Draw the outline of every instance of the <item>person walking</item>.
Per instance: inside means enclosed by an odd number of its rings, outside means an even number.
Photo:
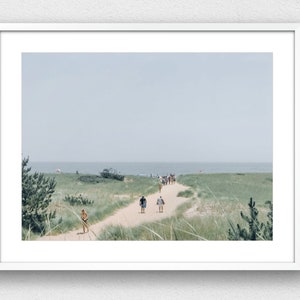
[[[161,182],[159,182],[158,185],[159,192],[160,194],[163,186]]]
[[[163,207],[165,204],[165,203],[162,197],[160,196],[157,200],[157,204],[159,207],[159,213],[163,213]]]
[[[145,197],[143,195],[140,199],[140,203],[139,204],[141,208],[141,213],[145,213],[145,209],[147,204],[147,201]]]
[[[81,217],[83,228],[83,233],[85,233],[87,229],[87,232],[89,232],[88,223],[87,225],[88,217],[88,216],[84,208],[83,210],[82,208],[81,213]]]

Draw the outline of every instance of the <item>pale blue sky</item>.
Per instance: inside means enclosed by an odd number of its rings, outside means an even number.
[[[22,94],[23,112],[22,121],[23,135],[22,150],[23,156],[29,156],[31,161],[157,161],[242,162],[272,162],[272,53],[56,53],[24,53],[22,57]]]

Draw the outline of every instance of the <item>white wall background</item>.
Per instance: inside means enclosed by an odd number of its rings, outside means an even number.
[[[300,299],[300,272],[210,272],[0,272],[0,299],[116,299],[247,299]],[[92,22],[112,22],[116,23],[127,22],[225,22],[229,23],[244,22],[278,22],[283,23],[300,22],[300,0],[168,0],[31,0],[0,0],[0,22]]]

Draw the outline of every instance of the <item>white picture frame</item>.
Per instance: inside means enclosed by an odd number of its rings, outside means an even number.
[[[0,24],[1,60],[1,192],[0,249],[0,270],[300,270],[300,244],[299,163],[298,158],[299,146],[300,88],[299,84],[300,70],[300,24],[295,24]],[[273,160],[274,226],[274,240],[267,242],[229,242],[225,241],[193,242],[117,242],[46,242],[22,241],[20,237],[21,211],[21,134],[21,52],[88,52],[90,51],[147,52],[155,51],[198,52],[254,52],[258,51],[274,53],[274,87]],[[94,42],[103,37],[104,32],[111,42],[104,46]],[[196,41],[205,34],[209,37],[204,45]],[[155,251],[162,253],[158,258]],[[285,196],[284,202],[279,200]],[[87,257],[81,254],[89,253]]]

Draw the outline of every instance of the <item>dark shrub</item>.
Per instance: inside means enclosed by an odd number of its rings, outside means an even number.
[[[238,223],[235,228],[233,223],[229,220],[230,227],[231,227],[228,231],[228,239],[231,240],[273,240],[273,206],[271,201],[267,201],[266,203],[269,207],[269,211],[267,215],[268,220],[266,224],[258,220],[258,216],[259,212],[255,206],[255,200],[254,202],[251,197],[248,204],[249,210],[249,217],[242,212],[240,213],[243,220],[248,224],[248,228],[242,228]]]
[[[108,169],[103,169],[103,170],[100,174],[101,177],[104,178],[117,180],[122,181],[124,181],[125,176],[121,175],[117,172],[117,170],[110,168]]]
[[[96,175],[82,175],[84,176],[80,176],[79,179],[78,177],[79,181],[87,183],[98,183],[102,181],[102,178],[100,176]]]
[[[69,203],[72,207],[73,206],[77,205],[76,206],[80,205],[82,206],[93,205],[94,201],[88,200],[88,198],[84,197],[81,194],[77,196],[73,195],[66,195],[64,199],[64,201]]]
[[[27,166],[30,158],[24,158],[22,161],[22,225],[23,229],[44,235],[51,219],[55,219],[56,215],[55,211],[49,211],[48,207],[52,200],[52,196],[55,191],[56,183],[55,179],[46,177],[44,174],[36,172],[32,174],[30,172],[31,168]]]

